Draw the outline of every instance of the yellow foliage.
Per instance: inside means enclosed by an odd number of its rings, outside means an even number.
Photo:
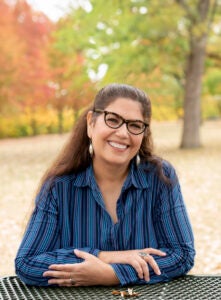
[[[177,120],[178,118],[177,112],[175,111],[174,107],[172,107],[164,105],[156,106],[158,105],[153,105],[152,108],[152,112],[153,120],[159,121],[163,121],[167,120],[168,121]]]
[[[0,138],[15,137],[30,136],[42,134],[55,133],[59,133],[59,117],[62,124],[62,128],[63,132],[68,132],[72,128],[75,121],[74,118],[77,116],[72,109],[65,109],[62,113],[62,118],[55,109],[49,107],[48,109],[39,108],[34,111],[29,107],[27,107],[22,114],[16,114],[8,116],[0,116]],[[183,115],[183,109],[181,105],[175,103],[173,95],[154,95],[151,95],[152,103],[152,110],[153,120],[160,121],[170,121],[180,119]],[[220,117],[221,113],[221,98],[217,99],[210,95],[205,95],[202,101],[202,119],[210,119]]]
[[[171,95],[153,95],[152,100],[152,111],[153,119],[159,121],[167,121],[176,120],[182,116],[183,112],[182,108],[176,106],[175,103],[174,97]]]
[[[13,137],[30,136],[38,134],[57,133],[58,131],[58,113],[53,109],[47,109],[47,110],[40,108],[34,111],[31,110],[31,108],[26,108],[24,112],[18,115],[11,115],[7,117],[1,117],[0,138]],[[66,109],[63,113],[63,131],[68,132],[73,125],[73,111]]]
[[[220,119],[221,115],[221,96],[217,97],[211,95],[207,95],[206,97],[205,95],[202,101],[202,118],[205,119],[215,119],[219,117]]]

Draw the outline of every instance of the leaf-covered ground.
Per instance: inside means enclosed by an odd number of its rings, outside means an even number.
[[[220,224],[221,210],[221,195],[220,191],[221,175],[221,121],[211,121],[203,124],[201,130],[203,147],[195,150],[180,150],[179,145],[181,133],[181,123],[177,122],[173,122],[153,123],[152,128],[154,139],[156,152],[171,162],[175,167],[179,176],[185,200],[194,231],[196,248],[197,253],[194,267],[190,273],[197,274],[214,274],[221,273],[221,228]],[[68,136],[51,135],[28,138],[0,140],[0,241],[0,251],[1,255],[0,272],[0,276],[14,274],[14,258],[22,236],[29,215],[33,206],[33,197],[39,181],[43,173],[63,145]]]

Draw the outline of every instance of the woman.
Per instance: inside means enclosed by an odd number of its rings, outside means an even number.
[[[25,283],[33,285],[86,286],[94,285],[139,284],[163,282],[187,273],[193,266],[195,253],[192,232],[175,171],[169,163],[153,155],[150,126],[151,114],[151,106],[150,101],[143,91],[128,85],[120,84],[110,84],[99,91],[92,106],[82,115],[74,129],[67,144],[54,163],[44,176],[37,196],[35,209],[32,215],[15,261],[16,273]]]

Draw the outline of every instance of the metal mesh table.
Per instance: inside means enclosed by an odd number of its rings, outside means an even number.
[[[221,276],[200,276],[186,275],[188,276],[181,277],[167,283],[160,283],[152,285],[132,286],[135,292],[139,293],[139,297],[135,297],[131,299],[160,300],[213,300],[217,300],[221,299]],[[111,300],[123,299],[120,295],[118,296],[112,295],[112,291],[117,289],[114,287],[73,287],[69,288],[53,287],[40,287],[28,286],[23,283],[15,276],[5,277],[0,279],[0,299],[3,300],[44,300],[55,299],[60,300],[88,299],[92,300],[103,299],[113,299]],[[127,291],[126,287],[118,288],[122,291]]]

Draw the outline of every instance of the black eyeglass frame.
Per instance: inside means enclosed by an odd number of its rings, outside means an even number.
[[[131,120],[125,119],[117,113],[104,110],[100,109],[94,109],[93,112],[98,113],[104,113],[104,119],[105,123],[109,128],[116,129],[120,128],[125,122],[128,132],[134,135],[139,135],[143,133],[149,125],[149,124],[144,122],[140,120]],[[118,126],[114,126],[114,127],[107,124],[106,117],[108,114],[112,114],[116,116],[117,117],[123,121]],[[138,122],[144,125],[144,127],[142,131],[138,133],[131,132],[128,125],[132,122],[132,123],[137,122]]]

